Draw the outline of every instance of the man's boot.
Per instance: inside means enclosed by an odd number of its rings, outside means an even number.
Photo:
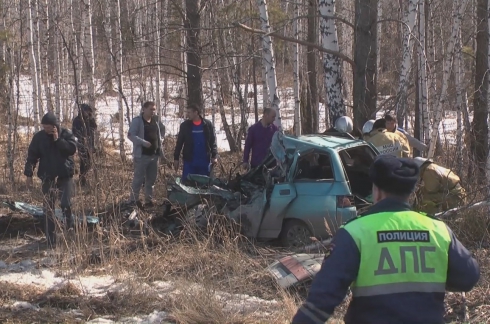
[[[48,248],[55,248],[56,246],[56,233],[55,228],[56,228],[53,216],[48,213],[45,213],[44,216],[45,230],[45,234]]]
[[[75,230],[74,218],[71,211],[71,207],[65,207],[67,208],[63,208],[63,214],[65,221],[65,226],[66,230]]]

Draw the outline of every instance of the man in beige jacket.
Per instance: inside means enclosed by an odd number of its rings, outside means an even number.
[[[377,119],[373,125],[372,131],[366,136],[366,140],[375,146],[380,153],[381,154],[388,154],[393,155],[400,158],[405,157],[411,157],[411,149],[405,136],[401,136],[397,133],[388,132],[386,128],[386,119]]]

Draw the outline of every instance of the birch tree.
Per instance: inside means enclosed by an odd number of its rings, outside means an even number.
[[[335,123],[336,119],[346,114],[342,92],[342,62],[339,56],[326,53],[323,53],[323,59],[324,77],[327,101],[328,99],[328,113],[331,126]],[[334,19],[325,17],[328,16],[335,16],[335,0],[319,0],[319,11],[322,16],[320,23],[320,31],[322,39],[322,46],[326,49],[339,52],[339,47],[337,33],[337,28]]]
[[[399,125],[403,125],[406,112],[407,102],[408,98],[407,91],[411,66],[411,62],[412,42],[411,42],[417,15],[417,7],[419,0],[409,0],[407,10],[404,16],[403,22],[404,26],[403,31],[404,39],[403,37],[402,54],[402,61],[400,69],[400,74],[398,94],[396,110],[397,120]]]
[[[200,31],[200,24],[201,0],[186,0],[186,18],[184,24],[186,30],[187,36],[186,40],[187,44],[186,55],[187,53],[187,80],[188,102],[189,105],[195,104],[199,107],[203,108],[202,80],[201,69]],[[204,110],[202,112],[204,115]]]
[[[419,119],[421,123],[421,127],[419,136],[420,140],[424,142],[430,138],[430,123],[428,111],[428,89],[427,66],[426,43],[426,13],[425,0],[420,0],[419,5],[419,18],[418,22],[419,46],[417,47],[419,79],[417,81],[419,85],[419,110],[420,114]]]
[[[452,27],[451,34],[447,47],[443,68],[443,75],[441,89],[435,112],[435,116],[432,127],[432,132],[428,155],[428,158],[433,158],[435,152],[438,134],[439,134],[439,127],[442,117],[443,107],[447,100],[447,92],[452,63],[453,61],[455,45],[457,40],[458,31],[461,24],[462,17],[466,7],[468,0],[455,0],[453,3],[452,15],[454,23]]]
[[[462,123],[463,115],[462,117],[463,103],[463,89],[464,71],[462,55],[462,47],[461,26],[459,26],[457,42],[455,52],[454,62],[455,74],[456,100],[457,121],[456,136],[456,147],[461,148],[456,150],[456,173],[461,174],[462,167],[463,163],[463,140]]]
[[[266,0],[258,0],[258,4],[260,13],[261,26],[265,34],[261,36],[263,49],[263,57],[265,65],[264,74],[267,81],[269,99],[271,103],[271,108],[276,111],[276,117],[274,124],[282,131],[282,127],[280,109],[280,101],[278,95],[277,83],[275,65],[275,60],[271,36],[267,35],[271,30],[269,23],[269,15]]]
[[[115,20],[116,22],[116,31],[118,43],[118,49],[115,54],[114,57],[115,68],[117,72],[118,80],[118,103],[119,125],[119,143],[120,155],[123,162],[126,160],[126,156],[124,142],[125,144],[124,119],[123,96],[123,81],[122,77],[123,65],[123,44],[122,40],[121,19],[121,0],[117,0],[117,16]]]
[[[293,52],[293,73],[294,103],[295,101],[294,110],[294,132],[297,137],[301,134],[300,111],[300,96],[299,73],[299,44],[295,42]],[[299,12],[299,5],[297,1],[294,5],[293,30],[294,35],[295,39],[299,39],[299,31],[300,29],[298,25],[299,24],[298,20]]]
[[[32,91],[32,104],[33,108],[34,130],[37,132],[39,129],[41,102],[41,93],[38,92],[38,86],[40,82],[37,65],[38,65],[37,58],[37,31],[35,28],[37,21],[36,0],[29,0],[29,32],[30,40],[29,44],[30,60],[31,73]]]

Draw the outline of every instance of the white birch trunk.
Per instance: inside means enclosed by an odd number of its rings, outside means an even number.
[[[35,28],[36,24],[35,21],[37,18],[37,14],[35,8],[35,0],[29,0],[29,26],[30,42],[29,46],[30,56],[31,78],[32,82],[32,102],[33,110],[34,126],[34,130],[37,132],[39,129],[40,118],[39,113],[40,106],[39,103],[40,95],[38,92],[38,85],[39,77],[37,74],[38,68],[37,70],[36,48],[37,40]]]
[[[425,4],[425,0],[421,0],[419,4],[419,46],[417,46],[419,59],[418,58],[419,81],[419,101],[420,105],[419,110],[421,119],[420,120],[421,126],[419,135],[422,142],[426,142],[430,137],[430,123],[428,111],[428,85],[427,68],[426,41],[426,25]]]
[[[87,6],[88,18],[87,20],[88,24],[87,29],[88,27],[88,35],[87,33],[88,38],[86,42],[87,46],[87,51],[86,56],[87,54],[88,68],[88,93],[89,97],[88,101],[90,106],[94,109],[96,101],[95,98],[95,57],[94,48],[93,25],[92,19],[93,15],[93,11],[92,0],[87,0]]]
[[[170,0],[164,0],[163,17],[163,25],[165,29],[165,31],[163,43],[166,44],[168,43],[167,31],[169,30],[168,27],[168,1]],[[169,95],[168,86],[168,73],[166,73],[166,69],[164,69],[164,112],[165,114],[167,108]]]
[[[8,86],[9,101],[8,105],[7,118],[8,126],[7,149],[7,163],[9,171],[9,180],[11,184],[14,184],[15,179],[14,160],[14,133],[15,131],[13,121],[13,111],[15,111],[16,101],[15,103],[14,88],[14,84],[13,80],[15,72],[15,68],[14,51],[10,50],[4,54],[9,56],[4,56],[8,64],[9,71]]]
[[[118,42],[119,47],[116,56],[116,69],[118,69],[118,102],[119,124],[119,145],[120,153],[122,161],[126,161],[125,145],[124,147],[125,142],[124,121],[124,111],[122,94],[123,88],[123,82],[121,74],[123,70],[123,46],[121,26],[121,0],[117,0],[117,4],[116,31]]]
[[[459,26],[457,43],[455,51],[454,63],[455,71],[456,102],[457,118],[456,145],[456,158],[457,174],[459,174],[462,168],[463,162],[463,154],[462,156],[463,146],[462,118],[463,104],[463,91],[464,70],[462,58],[462,45],[461,30],[461,26]]]
[[[55,113],[58,119],[61,120],[61,61],[60,56],[62,52],[61,38],[57,29],[55,29],[53,33],[54,41],[56,48],[54,56],[55,78],[54,83],[55,81],[55,91],[54,95],[55,105]],[[51,13],[55,16],[60,11],[59,4],[57,1],[54,7],[56,9]]]
[[[324,81],[326,93],[326,101],[328,104],[328,112],[330,123],[333,124],[337,118],[346,114],[342,91],[342,60],[337,56],[325,53],[323,53]],[[339,52],[340,51],[338,42],[337,29],[334,19],[320,18],[320,31],[323,48]],[[319,0],[319,11],[322,16],[335,16],[335,0]]]
[[[161,120],[162,116],[161,102],[160,87],[161,82],[160,59],[160,27],[161,25],[160,16],[161,18],[160,0],[155,2],[156,19],[155,23],[156,27],[156,64],[157,64],[156,71],[156,96],[155,101],[157,108],[158,120]]]
[[[41,56],[40,32],[39,13],[39,0],[36,0],[33,6],[35,17],[35,27],[34,25],[35,31],[35,45],[36,49],[35,53],[37,82],[38,106],[39,112],[41,116],[44,114],[43,103],[42,99],[43,97],[42,85],[43,85],[42,63]]]
[[[180,93],[182,93],[180,101],[184,104],[179,105],[179,117],[184,117],[185,113],[184,111],[187,104],[187,66],[186,43],[186,33],[185,29],[182,29],[181,36],[181,46],[182,50],[181,52],[182,72],[183,70],[182,77],[182,85]],[[182,0],[182,6],[184,13],[186,6],[185,0]]]
[[[454,23],[453,24],[450,38],[447,47],[446,56],[443,68],[443,75],[440,95],[435,112],[435,118],[433,123],[432,132],[428,155],[428,158],[433,158],[435,151],[437,139],[439,132],[439,127],[442,117],[443,107],[446,101],[449,79],[451,71],[451,67],[454,55],[455,44],[458,37],[458,31],[461,25],[462,16],[469,0],[455,0],[453,3],[453,11],[452,15]]]
[[[294,125],[295,135],[298,136],[301,134],[300,109],[300,95],[299,72],[299,44],[295,43],[293,51],[293,80],[294,100],[295,104],[294,109]],[[298,20],[299,12],[299,5],[297,1],[294,5],[294,12],[293,31],[295,39],[299,39],[299,32],[300,28]]]
[[[280,110],[280,101],[278,95],[277,83],[275,67],[275,61],[272,40],[271,36],[268,35],[271,31],[269,23],[268,10],[266,0],[258,0],[262,29],[266,34],[262,36],[263,53],[263,57],[265,61],[266,68],[265,69],[265,75],[267,82],[268,87],[269,99],[271,103],[271,108],[276,111],[276,118],[274,123],[281,131],[282,129],[281,117]]]
[[[262,58],[261,62],[263,67],[261,70],[262,78],[262,104],[263,108],[270,107],[271,103],[269,99],[269,95],[267,82],[266,69],[267,69],[266,64],[265,58]]]
[[[398,94],[398,100],[396,108],[396,113],[398,122],[402,121],[406,111],[407,101],[407,95],[408,79],[411,68],[412,34],[413,33],[417,15],[417,7],[419,0],[409,0],[408,4],[408,8],[404,16],[403,23],[404,21],[403,32],[404,37],[403,42],[403,47],[402,62],[400,70],[400,74]]]

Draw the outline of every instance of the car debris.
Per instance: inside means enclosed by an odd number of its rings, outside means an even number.
[[[205,227],[211,220],[213,213],[221,214],[240,225],[242,234],[250,238],[264,240],[280,240],[283,246],[294,247],[304,246],[310,242],[310,237],[325,239],[331,236],[343,223],[357,215],[358,211],[365,208],[371,204],[371,184],[368,171],[378,153],[373,146],[362,140],[335,137],[326,135],[307,135],[296,137],[276,132],[273,138],[269,154],[262,164],[242,175],[238,174],[226,180],[203,176],[189,175],[188,179],[177,178],[167,183],[167,200],[164,215],[174,214],[178,211],[187,219],[193,219],[201,226]]]
[[[324,258],[324,254],[296,254],[292,255],[286,256],[272,263],[267,269],[281,287],[285,289],[295,286],[301,283],[305,283],[311,280],[319,272]]]
[[[44,213],[43,208],[35,205],[22,202],[14,201],[4,201],[3,204],[9,207],[10,210],[18,212],[22,212],[27,213],[38,219],[44,217]],[[99,218],[95,216],[91,215],[85,215],[81,217],[74,215],[74,217],[80,224],[85,220],[89,224],[95,224],[99,223]],[[61,223],[64,219],[61,209],[57,208],[55,211],[55,216]]]

